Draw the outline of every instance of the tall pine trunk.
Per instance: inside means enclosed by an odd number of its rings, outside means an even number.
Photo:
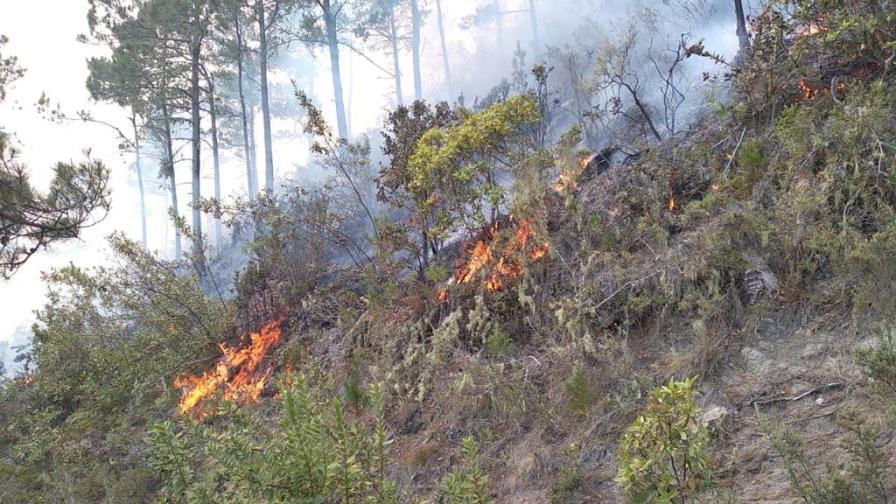
[[[395,13],[395,9],[393,6],[390,10],[390,39],[393,57],[393,70],[395,83],[396,101],[397,105],[402,106],[403,104],[403,95],[401,79],[398,33],[396,24]]]
[[[448,90],[449,99],[453,100],[454,98],[453,86],[450,69],[444,22],[441,5],[441,0],[436,0],[437,19],[442,53],[443,64],[446,82]]]
[[[171,120],[167,104],[163,103],[162,108],[162,112],[164,116],[164,127],[166,158],[166,171],[170,185],[172,212],[173,217],[175,221],[179,221],[180,217],[178,202],[176,177],[174,159],[174,155],[171,125]],[[182,249],[180,227],[176,222],[174,227],[175,231],[175,259],[180,260],[182,256]],[[166,221],[170,220],[166,214]]]
[[[251,176],[256,192],[260,192],[260,186],[258,178],[257,163],[256,136],[255,126],[256,122],[255,117],[255,104],[251,102],[248,106],[248,134],[249,156],[251,167]]]
[[[211,126],[211,138],[213,158],[214,182],[214,192],[216,201],[221,202],[220,155],[217,122],[217,113],[214,82],[212,78],[208,75],[207,80],[208,84],[209,110]],[[222,230],[220,218],[215,217],[214,221],[215,231],[215,244],[220,247],[222,239]]]
[[[495,11],[496,27],[496,33],[500,59],[500,64],[503,69],[504,66],[504,57],[506,53],[505,50],[504,36],[503,13],[500,0],[493,0],[493,7]]]
[[[529,0],[529,8],[530,18],[533,40],[534,56],[537,57],[541,52],[541,43],[539,30],[537,13],[535,4],[535,0]]]
[[[419,9],[418,0],[411,0],[412,24],[412,51],[414,78],[415,94],[415,99],[419,101],[423,99],[420,52],[421,38],[422,20],[422,16]]]
[[[260,84],[265,160],[265,187],[269,194],[273,194],[274,186],[274,172],[272,143],[271,122],[268,91],[268,55],[267,28],[265,20],[265,9],[263,0],[256,0],[259,35]]]
[[[253,175],[253,164],[250,159],[250,151],[247,110],[244,86],[244,50],[243,39],[239,9],[234,9],[234,25],[236,34],[237,50],[237,75],[238,91],[240,107],[240,115],[243,137],[243,146],[246,166],[247,190],[250,201],[254,201],[257,193],[257,188],[255,185]]]
[[[742,0],[734,0],[737,28],[737,34],[739,41],[739,51],[736,63],[740,63],[747,55],[750,49],[750,41],[746,26],[746,19],[744,10]]]
[[[141,148],[139,134],[139,130],[137,126],[137,122],[136,115],[132,115],[131,120],[134,133],[135,161],[135,166],[140,197],[141,221],[142,244],[145,251],[147,248],[147,223],[145,197],[141,160]]]
[[[191,64],[190,93],[191,118],[192,176],[192,224],[193,242],[192,247],[194,256],[194,260],[198,260],[203,252],[203,240],[200,203],[201,197],[201,131],[199,70],[201,51],[201,39],[198,38],[192,41],[190,50]]]
[[[338,131],[340,138],[348,140],[349,136],[343,95],[343,91],[340,62],[337,29],[335,15],[331,7],[329,0],[323,0],[323,6],[326,29],[326,38],[329,51],[336,109]]]

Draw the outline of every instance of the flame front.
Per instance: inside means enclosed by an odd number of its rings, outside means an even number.
[[[577,166],[572,170],[565,170],[560,174],[559,178],[552,188],[557,193],[562,193],[568,191],[575,191],[579,189],[579,180],[589,164],[596,159],[598,155],[594,154],[595,155],[581,157]]]
[[[832,92],[841,93],[846,91],[846,85],[843,83],[832,83],[831,87],[823,85],[817,86],[813,86],[807,78],[800,78],[798,85],[800,93],[805,101],[812,101],[821,96],[825,96]]]
[[[805,100],[810,101],[814,100],[820,93],[819,90],[811,86],[806,78],[801,78],[799,81],[798,86],[801,94]]]
[[[495,223],[487,229],[483,238],[475,242],[468,250],[468,260],[456,271],[455,278],[457,283],[469,283],[479,276],[478,273],[485,272],[483,282],[487,291],[492,292],[500,291],[507,282],[520,276],[524,270],[524,266],[521,261],[526,257],[533,261],[538,261],[544,258],[549,252],[549,244],[545,242],[533,244],[531,239],[533,231],[531,219],[521,219],[516,224],[516,229],[506,246],[498,253],[493,249],[498,236],[498,223]],[[440,291],[439,300],[444,301],[447,296],[447,291]]]
[[[263,367],[262,362],[272,349],[281,341],[282,335],[280,326],[281,318],[265,323],[259,331],[250,335],[250,341],[241,348],[232,348],[223,343],[219,345],[223,355],[216,364],[215,368],[199,376],[187,374],[179,376],[174,382],[175,387],[183,389],[179,407],[182,413],[192,413],[208,398],[221,391],[223,398],[245,404],[259,400],[273,369]]]
[[[809,25],[798,27],[795,31],[795,36],[798,38],[808,37],[822,33],[826,31],[826,29],[817,24],[809,24]]]

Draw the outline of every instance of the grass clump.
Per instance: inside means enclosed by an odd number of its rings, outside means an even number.
[[[564,383],[564,390],[568,407],[577,415],[582,417],[586,416],[593,401],[593,395],[590,388],[591,384],[588,376],[584,370],[580,368],[574,371]]]

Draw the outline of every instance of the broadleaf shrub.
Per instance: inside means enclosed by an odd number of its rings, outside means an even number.
[[[676,504],[690,502],[703,490],[712,479],[707,451],[709,436],[708,428],[700,421],[700,409],[695,401],[693,388],[695,377],[682,381],[670,380],[669,384],[654,389],[650,392],[647,410],[627,429],[620,446],[620,463],[616,481],[622,485],[628,502],[643,502]]]

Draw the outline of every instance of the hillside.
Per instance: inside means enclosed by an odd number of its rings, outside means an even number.
[[[611,123],[631,135],[591,147],[584,121],[564,121],[550,60],[516,76],[516,82],[471,106],[417,103],[391,111],[382,131],[385,161],[371,174],[370,143],[341,141],[310,97],[296,91],[316,156],[341,177],[332,192],[291,186],[253,200],[202,203],[237,236],[231,250],[169,262],[118,235],[110,238],[116,261],[93,271],[71,266],[47,274],[50,303],[40,312],[26,373],[4,383],[0,392],[0,502],[567,503],[603,502],[896,503],[896,68],[896,5],[887,0],[770,2],[751,21],[749,50],[728,64],[697,40],[678,45],[680,61],[700,58],[719,63],[720,75],[705,77],[726,91],[705,100],[687,125],[662,129],[631,105]],[[610,81],[623,53],[611,51],[602,57]]]

